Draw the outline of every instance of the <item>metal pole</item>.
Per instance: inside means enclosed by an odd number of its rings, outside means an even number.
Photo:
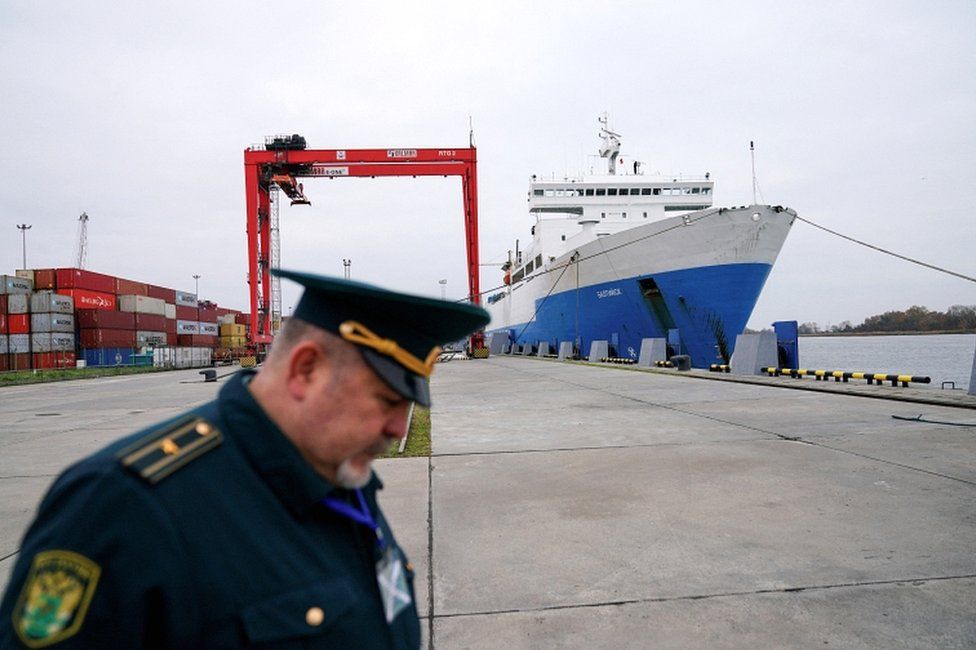
[[[441,286],[441,294],[442,300],[446,300],[446,291],[447,279],[442,279],[438,281]]]
[[[22,244],[23,264],[22,268],[26,270],[27,269],[26,254],[26,231],[32,228],[32,225],[24,224],[20,224],[16,226],[22,233]]]
[[[195,281],[195,288],[196,298],[199,303],[199,280],[201,276],[202,275],[196,274],[192,276]]]

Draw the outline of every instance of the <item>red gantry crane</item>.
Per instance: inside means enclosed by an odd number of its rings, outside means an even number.
[[[338,149],[316,150],[306,149],[305,137],[297,135],[269,137],[263,147],[250,147],[244,153],[248,248],[248,276],[250,304],[250,336],[252,344],[260,349],[272,341],[272,280],[270,274],[274,246],[272,231],[271,193],[276,186],[295,204],[310,204],[298,179],[303,177],[452,176],[461,176],[462,184],[469,292],[468,297],[473,304],[480,304],[478,240],[477,167],[476,147],[454,148]],[[484,344],[483,332],[473,334],[470,341],[470,350],[482,348]]]

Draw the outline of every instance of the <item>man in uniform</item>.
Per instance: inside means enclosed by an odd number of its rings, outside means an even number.
[[[175,648],[292,647],[365,648],[418,648],[420,636],[411,567],[378,507],[375,491],[382,486],[370,468],[371,461],[406,435],[408,403],[430,404],[428,379],[442,343],[457,340],[488,323],[488,314],[478,307],[390,292],[373,286],[284,270],[278,274],[303,284],[305,292],[260,372],[239,372],[222,388],[216,400],[112,445],[66,470],[51,487],[25,537],[0,609],[0,647]]]

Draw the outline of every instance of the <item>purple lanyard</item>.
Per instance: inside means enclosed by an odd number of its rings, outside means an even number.
[[[334,496],[327,496],[321,501],[324,505],[338,514],[370,528],[375,533],[377,546],[380,551],[384,551],[386,544],[381,529],[372,515],[360,489],[356,489],[355,492],[359,502],[359,509]]]

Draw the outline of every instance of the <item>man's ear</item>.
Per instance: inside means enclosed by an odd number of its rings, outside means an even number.
[[[311,341],[303,341],[294,346],[288,357],[287,375],[286,380],[288,390],[294,399],[303,400],[309,391],[317,382],[321,381],[320,375],[327,371],[324,362],[324,353],[319,346]]]

